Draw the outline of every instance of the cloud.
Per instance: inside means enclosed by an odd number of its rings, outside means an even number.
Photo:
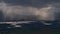
[[[3,12],[3,13],[5,16],[5,18],[11,19],[11,20],[15,18],[17,20],[21,19],[22,17],[23,19],[27,18],[26,15],[28,15],[28,17],[32,17],[31,16],[34,18],[32,15],[37,16],[39,17],[36,19],[39,19],[42,20],[40,19],[45,20],[51,20],[49,19],[54,20],[54,15],[53,17],[54,11],[56,9],[52,8],[54,7],[55,7],[53,4],[53,7],[52,7],[52,5],[52,4],[49,4],[49,3],[43,6],[42,8],[40,5],[38,9],[38,7],[28,6],[16,5],[14,5],[6,3],[2,2],[4,3],[0,3],[0,5],[3,5],[1,6],[0,7],[2,8],[0,8]],[[33,4],[35,3],[34,1]],[[22,14],[23,16],[21,16]],[[36,1],[36,3],[37,3],[37,2]],[[38,6],[38,5],[37,4],[37,6]],[[50,16],[51,16],[51,17],[50,18]],[[31,18],[31,19],[32,19],[33,18]],[[25,15],[25,16],[24,16],[24,15]]]
[[[46,4],[51,3],[59,3],[60,1],[60,0],[3,0],[4,2],[12,5],[18,5],[27,6],[31,6],[39,8],[44,7]]]
[[[49,20],[54,17],[49,18],[51,17],[48,17],[52,15],[48,13],[50,12],[48,10],[52,9],[51,8],[51,6],[49,5],[46,7],[40,8],[36,8],[31,6],[27,6],[15,5],[14,6],[10,5],[10,6],[7,4],[3,3],[3,5],[1,9],[3,10],[3,14],[4,14],[6,19],[10,19],[11,20],[16,19],[14,20],[24,19],[28,19],[29,16],[31,20],[32,18],[33,20],[34,16],[38,17],[37,19],[44,20]],[[51,12],[52,12],[52,11],[51,10]],[[38,15],[39,15],[40,16],[38,16]],[[27,18],[27,16],[28,16],[28,17]]]

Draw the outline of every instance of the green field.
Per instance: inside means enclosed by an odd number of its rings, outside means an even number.
[[[0,34],[60,34],[60,31],[55,31],[51,29],[42,28],[41,30],[31,29],[24,29],[20,28],[16,28],[11,31],[0,31]]]

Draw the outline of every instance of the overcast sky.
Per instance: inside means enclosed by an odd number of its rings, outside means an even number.
[[[60,0],[2,0],[5,1],[5,2],[10,4],[13,5],[20,5],[25,6],[29,6],[38,7],[36,8],[42,7],[49,3],[56,2],[54,3],[58,2],[59,4]]]
[[[53,6],[56,6],[56,4],[53,3],[57,3],[57,5],[59,5],[59,0],[3,0],[8,5],[9,3],[10,5],[15,5],[13,6],[14,9],[14,6],[18,5],[19,6],[19,8],[23,8],[26,9],[27,11],[31,11],[29,13],[28,12],[25,12],[25,15],[27,13],[29,14],[31,12],[32,14],[33,14],[34,12],[38,12],[41,13],[41,12],[38,11],[41,11],[41,9],[40,8],[44,8],[45,6],[46,8],[48,7],[49,4],[53,5]],[[9,7],[9,10],[7,11],[7,13],[4,13],[10,16],[12,14],[13,14],[11,10],[12,10],[10,7],[12,7],[12,6],[8,6]],[[18,11],[14,12],[16,14],[17,13],[18,14],[20,12],[21,13],[21,11],[16,12]],[[24,12],[25,10],[22,9]],[[7,6],[4,6],[4,7],[7,7]],[[42,9],[42,10],[45,10],[45,9]],[[32,13],[32,10],[33,10],[33,13]],[[4,10],[6,10],[6,8]],[[48,9],[46,9],[47,11]],[[41,15],[43,15],[42,13]],[[54,4],[54,5],[53,4]],[[47,7],[46,7],[47,6]],[[37,8],[38,8],[38,9]],[[11,10],[10,10],[11,9]],[[45,11],[44,11],[45,12]],[[7,14],[8,13],[8,14]],[[10,15],[9,14],[10,14]]]

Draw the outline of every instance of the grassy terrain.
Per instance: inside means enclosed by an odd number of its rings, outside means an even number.
[[[60,34],[60,31],[54,31],[53,29],[45,28],[40,29],[42,30],[35,29],[37,30],[33,29],[27,29],[17,28],[12,29],[14,30],[4,31],[0,31],[0,34]]]
[[[14,27],[8,24],[1,24],[0,27],[0,34],[60,34],[60,27],[59,29],[60,25],[59,27],[60,24],[55,23],[57,24],[54,23],[52,26],[46,26],[40,23],[34,23],[30,24],[22,24],[22,27],[20,28],[12,28],[10,29],[6,27]],[[4,29],[1,29],[2,28]]]

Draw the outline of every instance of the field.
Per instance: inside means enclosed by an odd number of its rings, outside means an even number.
[[[24,24],[20,24],[23,26],[21,27],[14,27],[12,25],[6,24],[0,24],[0,34],[60,34],[60,27],[59,26],[60,24],[56,23],[53,23],[53,25],[45,25],[39,22],[35,22],[37,23]],[[8,27],[12,27],[13,28],[6,28]]]

